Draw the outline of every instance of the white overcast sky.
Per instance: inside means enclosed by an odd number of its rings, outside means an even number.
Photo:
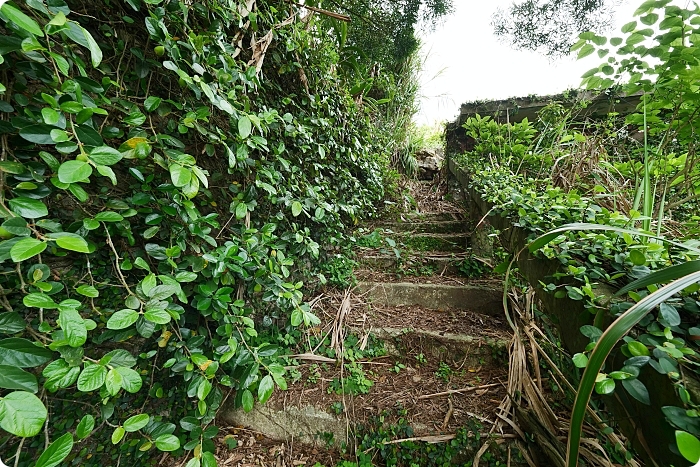
[[[478,100],[502,99],[536,94],[541,95],[554,94],[579,85],[583,73],[601,63],[596,53],[578,62],[572,57],[553,62],[541,55],[531,52],[514,50],[494,36],[490,24],[492,15],[498,7],[505,8],[514,0],[454,0],[455,12],[437,29],[423,38],[423,52],[426,56],[421,84],[421,111],[415,118],[416,123],[430,125],[455,118],[462,103]],[[622,25],[632,20],[632,14],[643,0],[625,0],[617,9],[615,25],[611,32],[618,32]]]

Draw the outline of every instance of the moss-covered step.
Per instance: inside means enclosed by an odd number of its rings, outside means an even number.
[[[409,233],[400,233],[393,236],[397,241],[402,243],[408,249],[419,251],[432,251],[455,252],[462,252],[469,247],[470,241],[469,235],[464,233],[460,234]]]
[[[466,221],[460,220],[449,220],[433,221],[429,222],[425,221],[420,221],[410,220],[403,222],[395,221],[383,223],[380,227],[399,233],[414,233],[461,234],[468,230]]]
[[[402,255],[397,258],[395,254],[387,253],[381,253],[376,250],[358,251],[357,260],[361,265],[373,270],[385,272],[402,272],[407,274],[412,273],[419,276],[434,274],[439,274],[458,275],[460,272],[459,267],[459,263],[465,259],[468,255],[464,253],[457,252],[450,254],[441,254],[438,252],[427,252],[424,254],[418,254]]]
[[[362,294],[373,303],[391,307],[400,306],[418,306],[434,310],[459,309],[468,310],[492,316],[499,316],[503,314],[502,305],[503,289],[482,285],[451,286],[438,284],[420,284],[403,282],[397,283],[380,282],[360,282],[357,287],[357,293]]]

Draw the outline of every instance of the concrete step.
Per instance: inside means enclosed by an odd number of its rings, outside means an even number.
[[[385,327],[372,329],[370,334],[384,341],[387,355],[361,364],[374,383],[367,394],[343,395],[328,390],[328,383],[340,372],[337,360],[324,357],[300,362],[324,364],[327,369],[317,378],[325,383],[313,388],[305,379],[290,384],[288,394],[277,390],[265,405],[256,404],[251,412],[245,413],[241,408],[235,409],[229,401],[218,416],[232,426],[243,426],[276,440],[325,446],[326,442],[319,433],[333,434],[332,443],[337,446],[350,443],[357,426],[363,422],[364,412],[373,409],[378,396],[395,399],[412,416],[430,409],[433,399],[421,400],[420,396],[434,392],[436,388],[448,389],[486,386],[488,390],[453,393],[452,399],[456,406],[470,408],[473,399],[481,412],[485,398],[494,399],[489,405],[495,405],[497,398],[493,393],[504,394],[503,378],[506,374],[509,337],[505,332],[493,337],[478,337],[427,330]],[[412,419],[411,425],[417,435],[439,435],[445,433],[431,424]],[[392,380],[399,378],[399,371],[403,380],[409,375],[411,379],[397,390],[387,392],[386,387],[392,385]],[[332,413],[330,406],[348,404],[357,408],[343,413]],[[360,337],[368,331],[350,326],[349,331]],[[441,375],[435,371],[438,363],[449,373]],[[395,374],[389,369],[398,362],[402,364]],[[461,425],[465,420],[457,419],[455,425]],[[467,411],[462,417],[473,416]]]
[[[428,252],[423,255],[411,254],[397,258],[395,254],[384,254],[376,252],[376,250],[366,250],[365,252],[359,251],[358,261],[361,265],[374,270],[388,272],[413,271],[420,275],[437,274],[460,275],[458,263],[469,256],[465,253],[456,252],[452,254],[439,254],[439,252]]]
[[[397,242],[401,242],[407,248],[420,251],[464,252],[470,245],[470,237],[466,234],[454,234],[448,233],[444,234],[424,233],[404,233],[402,234],[396,234],[394,237]]]
[[[468,310],[491,316],[501,316],[503,312],[502,307],[503,290],[499,288],[481,285],[452,286],[435,284],[419,284],[402,282],[398,283],[388,283],[360,282],[357,287],[357,293],[362,294],[372,302],[390,307],[401,306],[417,306],[434,310],[457,309]]]
[[[401,222],[387,222],[377,226],[398,233],[432,233],[443,234],[448,233],[463,234],[467,229],[467,225],[466,221],[459,220],[421,221],[408,220]]]
[[[463,212],[423,212],[421,213],[415,212],[402,214],[399,221],[404,222],[419,222],[434,223],[454,221],[466,221],[467,218]]]

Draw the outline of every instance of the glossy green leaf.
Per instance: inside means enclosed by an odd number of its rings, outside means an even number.
[[[62,248],[67,250],[74,251],[82,253],[89,253],[90,251],[89,247],[86,240],[78,235],[74,234],[64,235],[56,238],[56,242],[58,246]]]
[[[115,164],[122,160],[123,156],[119,151],[111,147],[107,146],[100,146],[92,149],[89,153],[89,157],[95,164],[100,165],[110,166]]]
[[[0,364],[0,388],[6,389],[26,391],[32,393],[38,393],[38,385],[36,377],[31,373],[25,371],[15,366]]]
[[[115,172],[109,167],[104,165],[97,165],[95,168],[99,174],[108,178],[109,178],[113,185],[117,186],[117,180]]]
[[[155,445],[160,451],[169,452],[177,450],[180,446],[180,442],[178,438],[171,434],[162,434],[155,439]]]
[[[37,219],[48,215],[48,210],[45,204],[38,200],[32,199],[25,197],[18,197],[9,200],[8,202],[11,210],[22,217]]]
[[[25,328],[27,324],[23,317],[18,314],[20,313],[14,312],[4,312],[0,313],[0,333],[13,334],[21,331]]]
[[[293,216],[296,217],[301,213],[303,208],[301,203],[297,201],[294,201],[291,207]]]
[[[239,136],[243,139],[247,138],[251,134],[252,130],[252,124],[250,118],[244,115],[239,118],[238,123],[238,128]]]
[[[103,57],[103,53],[91,34],[85,29],[81,28],[86,40],[88,49],[89,49],[91,56],[92,67],[97,67],[101,62]]]
[[[146,111],[151,112],[155,111],[160,105],[162,101],[162,99],[158,97],[152,96],[150,96],[145,100],[144,105]]]
[[[116,444],[120,442],[124,436],[126,432],[124,428],[122,426],[118,426],[114,431],[112,434],[111,439],[112,444]]]
[[[48,349],[36,345],[32,342],[26,339],[20,338],[8,338],[0,340],[0,360],[3,364],[15,366],[22,368],[31,368],[43,365],[53,358],[53,352]]]
[[[42,36],[44,35],[42,30],[34,20],[17,8],[5,2],[0,9],[1,12],[11,21],[24,30],[36,36]]]
[[[45,451],[41,454],[34,467],[54,467],[62,463],[70,453],[72,451],[74,443],[73,436],[71,433],[66,433],[51,443]]]
[[[588,357],[584,354],[582,353],[578,353],[574,355],[572,359],[574,364],[577,368],[585,368],[588,362]]]
[[[95,426],[95,418],[89,414],[85,414],[82,418],[76,428],[76,437],[81,440],[86,438],[93,430]]]
[[[166,311],[161,309],[153,309],[145,311],[144,315],[145,319],[156,324],[166,324],[170,322],[171,318],[170,314]]]
[[[130,393],[137,393],[141,389],[143,382],[142,378],[137,371],[127,367],[123,366],[115,367],[115,371],[122,377],[121,387],[125,390]]]
[[[236,206],[235,211],[235,215],[237,219],[242,219],[246,217],[247,209],[247,207],[245,203],[239,202]]]
[[[99,297],[99,291],[93,286],[84,284],[76,288],[76,292],[77,292],[81,295],[92,298],[96,298]]]
[[[37,255],[44,251],[48,245],[34,238],[24,238],[13,245],[10,251],[10,254],[13,261],[18,262],[24,261]]]
[[[42,293],[30,293],[23,298],[23,304],[28,307],[42,308],[47,309],[54,309],[58,307],[58,306],[51,297]]]
[[[37,435],[42,429],[47,417],[47,411],[44,405],[40,399],[31,393],[22,391],[15,391],[3,396],[0,400],[0,428],[16,436],[23,437],[31,437]]]
[[[45,123],[49,125],[54,125],[59,122],[60,118],[59,113],[55,110],[49,107],[46,107],[41,110],[42,117]]]
[[[87,162],[76,160],[73,160],[62,163],[58,170],[58,178],[63,183],[74,183],[88,180],[93,171],[92,166]]]
[[[684,431],[676,431],[675,434],[676,442],[681,455],[687,460],[695,464],[700,460],[700,440],[691,434]]]
[[[86,361],[85,366],[77,380],[77,389],[83,392],[90,392],[98,389],[104,385],[107,374],[107,370],[104,366],[87,362]]]
[[[181,165],[176,163],[172,163],[169,168],[170,173],[172,182],[174,186],[178,187],[182,187],[188,184],[192,177],[192,172],[187,168]]]
[[[681,324],[681,318],[679,313],[675,306],[664,303],[659,304],[660,316],[670,326],[677,326]]]
[[[22,128],[19,133],[22,138],[33,143],[41,145],[52,145],[56,143],[51,136],[51,131],[57,128],[44,124],[35,124]]]
[[[121,375],[113,368],[107,372],[107,377],[105,380],[105,388],[110,396],[116,396],[122,388],[122,383],[123,379]],[[124,425],[124,429],[128,430]]]
[[[114,313],[109,319],[107,323],[107,329],[118,330],[126,328],[134,324],[138,319],[140,315],[137,311],[129,309],[124,309]]]
[[[645,386],[640,380],[634,378],[632,379],[625,379],[621,380],[621,384],[625,389],[633,398],[646,405],[651,405],[648,389]]]
[[[217,467],[217,461],[214,455],[210,452],[207,451],[202,454],[202,467]]]
[[[147,414],[140,414],[133,416],[124,421],[123,426],[126,432],[134,432],[140,430],[146,426],[150,420],[150,416]]]
[[[87,329],[84,321],[78,311],[72,308],[66,308],[61,310],[59,316],[61,327],[68,342],[71,347],[80,347],[87,341]]]
[[[259,401],[263,404],[270,398],[272,394],[274,389],[274,385],[273,378],[268,373],[260,382],[258,388],[258,397]]]
[[[246,389],[245,389],[242,394],[242,398],[241,398],[243,410],[247,413],[251,411],[253,409],[254,403],[254,399],[252,394],[250,390]]]

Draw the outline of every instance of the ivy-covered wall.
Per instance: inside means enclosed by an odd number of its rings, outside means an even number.
[[[361,218],[372,215],[395,178],[389,167],[391,134],[377,128],[392,128],[381,102],[399,76],[383,74],[359,90],[341,49],[345,38],[338,19],[282,1],[29,0],[3,3],[0,15],[0,322],[0,459],[20,465],[52,466],[62,462],[83,465],[148,465],[157,450],[187,455],[187,466],[212,465],[215,413],[226,399],[247,409],[269,398],[274,388],[286,388],[283,343],[294,327],[316,323],[303,294],[323,284],[325,251],[347,246],[346,230]]]

